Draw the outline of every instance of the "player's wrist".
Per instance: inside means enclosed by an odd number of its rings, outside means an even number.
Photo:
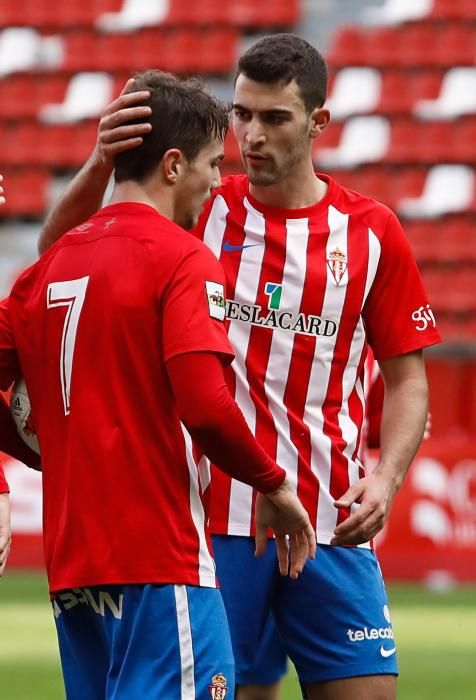
[[[275,499],[279,499],[283,494],[292,492],[292,489],[290,483],[285,474],[284,475],[283,480],[279,486],[272,491],[265,494],[272,502]]]

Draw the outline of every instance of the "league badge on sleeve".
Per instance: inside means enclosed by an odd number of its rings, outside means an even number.
[[[228,691],[227,682],[226,678],[221,674],[217,674],[212,677],[211,685],[209,685],[210,694],[213,700],[224,700]]]
[[[225,309],[224,286],[225,285],[211,281],[206,281],[206,291],[209,308],[209,313],[211,317],[224,322],[225,316]]]

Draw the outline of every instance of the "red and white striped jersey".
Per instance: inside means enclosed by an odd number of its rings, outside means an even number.
[[[395,215],[384,205],[338,185],[333,179],[318,175],[329,184],[326,197],[314,206],[296,210],[273,208],[259,203],[249,193],[247,177],[241,175],[225,178],[201,218],[196,232],[219,258],[225,270],[227,285],[227,320],[229,337],[236,354],[228,376],[230,388],[257,440],[286,472],[316,527],[319,543],[329,543],[335,528],[349,513],[337,510],[332,503],[365,473],[358,455],[364,412],[364,364],[368,341],[378,361],[439,342],[440,338],[407,239]],[[210,507],[211,531],[218,534],[253,535],[254,491],[213,468]]]

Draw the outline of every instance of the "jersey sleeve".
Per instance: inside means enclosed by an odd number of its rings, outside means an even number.
[[[198,244],[185,255],[172,277],[167,289],[163,306],[163,341],[165,361],[180,354],[197,351],[208,351],[220,355],[224,364],[228,364],[235,358],[224,327],[225,315],[225,279],[222,267],[211,251],[202,244]]]
[[[400,355],[438,343],[441,339],[432,310],[427,298],[421,277],[414,258],[407,238],[396,216],[391,212],[381,242],[380,257],[374,281],[364,306],[363,315],[366,327],[367,338],[376,358],[381,360]]]
[[[7,482],[4,473],[2,462],[0,460],[0,494],[3,493],[8,493],[9,491],[8,483]]]
[[[14,380],[21,376],[21,372],[13,338],[9,315],[8,298],[0,302],[0,389],[5,390],[11,385]]]

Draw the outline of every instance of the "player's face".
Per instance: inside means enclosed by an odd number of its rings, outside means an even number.
[[[311,158],[311,117],[306,111],[298,86],[294,80],[286,86],[275,84],[258,83],[240,74],[236,82],[233,107],[233,128],[240,150],[245,169],[251,184],[257,186],[273,185],[282,181],[294,173],[304,164],[308,165]]]
[[[201,150],[194,160],[186,164],[182,179],[176,217],[176,222],[184,228],[188,230],[194,227],[205,204],[211,196],[213,189],[220,186],[221,180],[219,165],[224,156],[223,140],[215,139]]]

